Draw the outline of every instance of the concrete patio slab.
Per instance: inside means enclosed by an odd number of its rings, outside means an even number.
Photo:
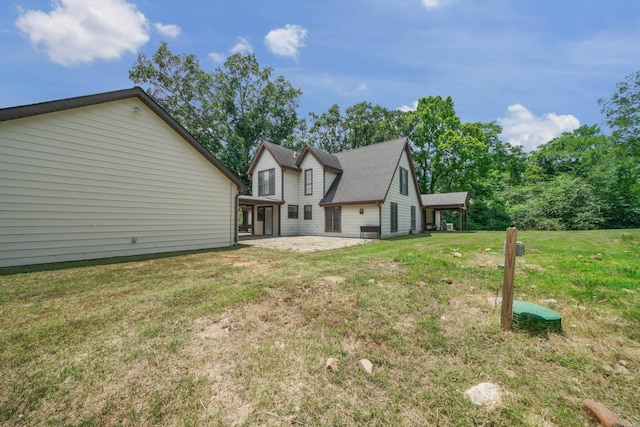
[[[307,253],[337,249],[360,245],[375,241],[372,239],[346,238],[318,236],[298,236],[276,237],[266,237],[240,236],[240,243],[241,245],[280,250],[290,250],[298,252]]]

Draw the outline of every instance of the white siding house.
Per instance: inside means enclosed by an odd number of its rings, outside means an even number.
[[[245,185],[139,88],[125,90],[0,110],[0,267],[233,246],[237,239],[237,194]]]
[[[257,152],[249,171],[253,181],[252,196],[242,196],[240,202],[255,209],[277,209],[281,206],[282,228],[278,234],[274,229],[273,235],[317,235],[343,237],[374,237],[390,237],[422,231],[422,205],[408,140],[403,138],[332,154],[326,153],[307,145],[300,154],[286,148],[268,143],[263,143]],[[272,195],[260,190],[258,175],[274,169],[275,188]],[[264,225],[259,221],[254,221],[254,234],[263,234]],[[297,219],[288,217],[288,209],[293,204],[298,213]],[[363,234],[363,227],[376,229]]]

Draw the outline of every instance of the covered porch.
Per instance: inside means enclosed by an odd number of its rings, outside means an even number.
[[[423,229],[426,231],[468,231],[468,219],[467,214],[469,205],[468,192],[456,192],[454,193],[426,194],[421,195],[423,207]],[[457,211],[457,224],[453,223],[445,223],[442,219],[442,212],[451,210]]]
[[[267,197],[239,196],[239,208],[242,212],[242,218],[238,224],[238,231],[256,236],[280,236],[280,225],[281,211],[280,207],[285,201]]]

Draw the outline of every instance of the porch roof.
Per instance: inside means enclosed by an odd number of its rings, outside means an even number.
[[[454,193],[426,194],[421,195],[422,203],[424,208],[441,209],[468,209],[468,192],[456,192]]]
[[[284,204],[284,200],[269,197],[261,196],[253,196],[243,195],[239,197],[239,205],[270,205],[275,204],[280,205]]]

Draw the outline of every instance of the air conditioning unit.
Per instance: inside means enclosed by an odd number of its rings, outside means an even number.
[[[454,231],[454,228],[453,223],[446,223],[446,230],[449,231]]]

